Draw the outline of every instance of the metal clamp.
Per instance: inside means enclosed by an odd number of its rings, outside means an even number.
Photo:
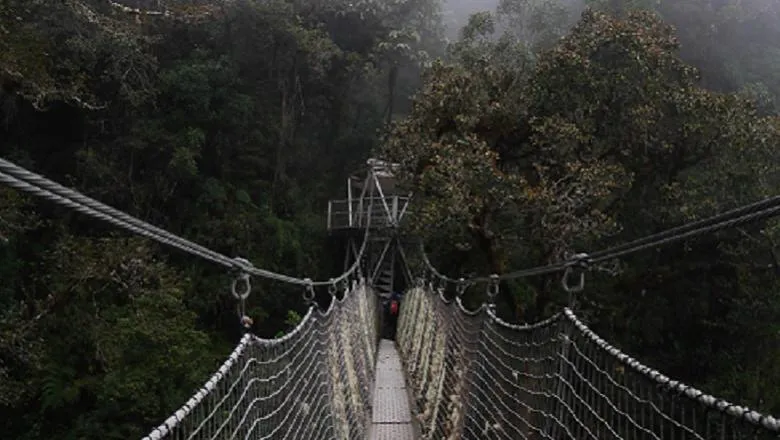
[[[310,278],[304,278],[305,285],[305,289],[303,294],[303,298],[306,303],[313,303],[315,296],[315,292],[313,282]]]
[[[240,272],[249,272],[253,267],[252,263],[248,260],[244,258],[239,257],[235,257],[232,261],[233,261],[233,269],[237,269]]]
[[[583,270],[587,270],[589,268],[592,261],[588,253],[579,253],[572,256],[569,260],[570,261],[569,266],[577,267]]]
[[[332,278],[328,281],[330,281],[330,284],[328,288],[328,291],[331,296],[335,297],[337,292],[337,286],[336,281]]]

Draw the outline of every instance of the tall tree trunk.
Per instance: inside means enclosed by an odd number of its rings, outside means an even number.
[[[281,75],[278,81],[278,85],[281,93],[280,118],[280,122],[278,130],[278,139],[276,151],[275,166],[272,187],[271,207],[275,206],[275,201],[278,196],[279,187],[286,173],[286,167],[288,147],[291,143],[295,128],[295,101],[297,94],[296,92],[298,84],[297,77],[297,56],[294,56],[292,65],[287,75]]]
[[[394,62],[390,69],[388,77],[388,102],[386,108],[386,124],[390,125],[392,121],[392,116],[394,111],[395,97],[395,92],[397,80],[398,72],[398,66]]]

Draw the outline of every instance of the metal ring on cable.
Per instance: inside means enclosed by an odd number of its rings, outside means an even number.
[[[350,286],[350,284],[347,278],[346,277],[341,279],[341,286],[344,291],[346,292],[349,290]]]
[[[573,271],[574,273],[572,266],[570,266],[565,269],[562,279],[562,285],[565,291],[569,293],[574,293],[582,291],[584,289],[585,279],[585,275],[584,271],[579,271],[579,277],[577,285],[571,285],[570,281]]]
[[[315,294],[313,282],[310,278],[304,278],[305,286],[306,286],[304,291],[303,298],[306,303],[310,303],[314,302]]]
[[[465,282],[464,278],[460,278],[457,283],[456,286],[456,292],[457,296],[461,296],[465,293],[467,286]]]
[[[582,291],[584,289],[585,279],[585,271],[589,267],[590,259],[589,255],[586,253],[577,253],[570,260],[570,264],[565,269],[562,279],[562,285],[565,291],[569,293],[574,293]],[[579,277],[576,285],[572,285],[571,280],[574,268],[579,268]]]
[[[251,286],[250,275],[245,272],[238,275],[233,281],[231,287],[231,293],[236,299],[243,300],[247,299],[251,292],[252,287]],[[243,286],[243,290],[239,290],[238,286],[240,281]]]
[[[335,297],[337,292],[337,286],[335,281],[332,277],[329,281],[331,283],[328,288],[328,291],[331,296]]]
[[[496,274],[492,274],[490,277],[490,281],[487,287],[487,293],[488,297],[491,301],[498,295],[499,291],[499,276]]]

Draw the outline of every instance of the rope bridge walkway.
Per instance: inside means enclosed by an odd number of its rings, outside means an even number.
[[[239,303],[239,318],[248,327],[243,305],[251,290],[251,275],[303,286],[310,308],[296,328],[281,338],[267,340],[247,333],[221,367],[185,404],[143,440],[174,439],[434,439],[438,440],[473,439],[780,439],[780,420],[716,398],[671,379],[624,354],[596,335],[568,308],[546,320],[530,325],[508,324],[496,316],[494,303],[499,280],[564,271],[564,288],[572,293],[582,289],[585,269],[595,264],[647,248],[780,214],[780,196],[590,255],[578,254],[566,262],[483,278],[453,279],[439,273],[422,253],[428,269],[406,293],[399,313],[397,342],[379,339],[380,301],[360,267],[371,227],[366,226],[364,241],[354,264],[340,276],[322,282],[296,278],[255,268],[247,260],[227,257],[144,222],[0,159],[0,182],[239,272],[232,291]],[[488,301],[475,311],[466,309],[460,299],[468,284],[488,282]],[[327,286],[333,301],[322,311],[314,302],[314,286]],[[449,283],[455,284],[457,296],[447,299],[444,288]],[[567,281],[579,270],[579,283],[573,286]]]
[[[594,334],[569,308],[547,320],[532,325],[511,325],[497,317],[489,304],[471,312],[465,309],[459,298],[449,300],[429,283],[408,292],[399,322],[398,344],[420,413],[422,438],[433,439],[702,439],[751,439],[780,438],[780,424],[777,420],[715,398],[669,378],[622,353]]]

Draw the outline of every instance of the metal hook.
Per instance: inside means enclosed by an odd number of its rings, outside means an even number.
[[[585,279],[585,275],[584,271],[579,271],[579,277],[578,282],[575,286],[570,284],[570,279],[574,271],[572,266],[570,266],[565,268],[564,274],[562,278],[562,285],[564,290],[569,293],[576,293],[581,291],[584,289]]]
[[[457,296],[461,296],[465,293],[467,286],[465,282],[464,278],[460,278],[457,283],[456,286],[456,292]]]
[[[332,277],[329,281],[330,281],[330,284],[328,288],[328,291],[331,296],[335,297],[337,292],[337,286],[335,281]]]
[[[341,281],[341,285],[342,289],[346,292],[349,290],[350,286],[350,284],[347,278],[343,278]]]
[[[233,296],[237,299],[241,300],[245,300],[250,295],[252,287],[251,286],[250,276],[247,272],[243,272],[236,277],[233,281],[231,287],[231,292]],[[239,290],[238,285],[240,281],[243,285],[243,290]]]
[[[446,290],[447,284],[447,280],[443,279],[445,278],[440,278],[439,281],[438,290],[442,292],[445,290]]]
[[[496,274],[492,274],[490,277],[490,281],[487,288],[487,295],[491,303],[492,303],[495,298],[499,292],[499,276]]]
[[[304,281],[306,285],[303,295],[304,300],[306,303],[310,303],[314,302],[315,294],[313,282],[310,278],[305,278]]]

